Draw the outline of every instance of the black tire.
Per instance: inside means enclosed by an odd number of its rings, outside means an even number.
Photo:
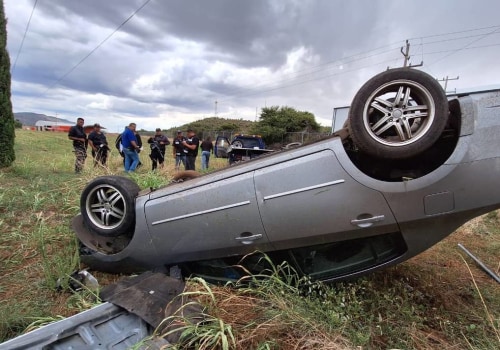
[[[303,144],[300,142],[293,142],[291,143],[290,143],[284,146],[285,151],[286,150],[298,147],[299,147]]]
[[[348,118],[350,135],[355,145],[362,151],[375,157],[390,159],[403,159],[412,157],[424,151],[435,143],[443,131],[448,118],[448,102],[444,91],[438,82],[431,76],[423,72],[409,68],[399,68],[386,71],[375,76],[365,83],[356,94],[351,105]]]
[[[116,237],[129,232],[133,231],[135,224],[135,199],[140,190],[139,186],[133,181],[128,178],[117,176],[103,176],[95,179],[86,186],[83,191],[80,200],[81,214],[86,225],[95,232],[100,235],[107,237]]]

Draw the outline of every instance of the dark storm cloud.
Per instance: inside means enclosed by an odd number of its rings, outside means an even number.
[[[241,67],[256,67],[264,65],[273,70],[283,65],[290,50],[302,46],[307,47],[314,54],[328,58],[341,58],[352,47],[353,37],[357,45],[363,45],[366,28],[372,26],[375,16],[363,18],[353,6],[342,2],[319,3],[310,1],[277,3],[265,1],[220,1],[203,2],[195,1],[152,1],[128,23],[120,31],[129,34],[122,42],[136,50],[155,52],[167,50],[175,54],[175,46],[162,40],[168,36],[203,44],[205,48],[204,59],[208,61],[221,59]],[[30,74],[35,82],[45,81],[50,86],[55,83],[68,88],[81,89],[88,92],[97,91],[118,96],[127,96],[123,87],[129,77],[142,73],[139,66],[125,56],[128,48],[123,49],[123,57],[119,58],[117,54],[109,55],[101,48],[91,58],[77,69],[88,77],[92,76],[92,81],[83,83],[77,70],[58,82],[71,66],[72,62],[77,62],[105,36],[92,37],[83,24],[80,28],[71,37],[73,49],[53,58],[47,58],[32,66],[34,74]],[[77,18],[96,24],[110,32],[145,2],[116,0],[112,1],[60,1],[42,2],[39,10],[54,20],[66,19],[78,25]],[[193,81],[197,74],[204,74],[198,71],[199,64],[187,62],[166,85],[176,81],[185,82]],[[213,93],[238,90],[231,86],[224,87],[218,82],[212,82],[212,86],[221,87]],[[51,41],[69,40],[62,31],[59,36],[52,36]],[[371,13],[375,12],[375,6],[367,4]],[[51,72],[53,77],[38,72]],[[346,33],[345,27],[352,28]],[[123,63],[129,61],[128,67]]]
[[[377,12],[381,9],[373,2],[363,3],[364,11],[360,11],[358,2],[334,1],[325,2],[309,1],[292,1],[278,2],[259,0],[254,1],[238,0],[229,1],[217,0],[202,2],[195,0],[175,1],[152,1],[120,30],[131,35],[131,44],[139,44],[143,48],[154,52],[163,46],[161,39],[167,36],[203,43],[213,55],[225,55],[230,61],[242,66],[281,65],[287,53],[294,47],[302,46],[309,47],[316,53],[336,58],[340,58],[347,51],[361,48],[370,41],[372,45],[376,43],[366,35],[367,31],[376,27]],[[124,1],[114,0],[108,1],[88,0],[86,1],[54,1],[43,3],[42,9],[46,14],[55,18],[80,17],[103,27],[114,29],[126,18],[139,8],[145,1]]]
[[[256,106],[285,104],[315,113],[317,117],[329,119],[332,107],[349,103],[357,88],[372,75],[388,67],[401,66],[403,60],[399,51],[406,38],[412,38],[412,64],[425,59],[424,69],[434,75],[461,74],[460,83],[488,82],[499,75],[496,65],[499,37],[487,36],[478,42],[493,44],[492,48],[479,52],[462,49],[467,42],[463,39],[453,46],[451,41],[429,44],[432,35],[497,24],[498,4],[493,1],[476,2],[457,0],[452,3],[424,0],[417,2],[381,0],[376,1],[258,0],[152,0],[118,31],[109,37],[124,21],[144,4],[147,0],[52,0],[38,2],[31,25],[13,77],[14,108],[20,104],[34,105],[36,101],[21,98],[27,94],[44,99],[43,108],[49,106],[46,95],[55,98],[52,104],[78,106],[81,110],[139,115],[143,117],[159,115],[188,115],[213,113],[215,100],[219,100],[219,112],[243,110],[254,115]],[[29,14],[33,6],[33,0],[5,0],[9,34],[8,43],[12,60],[18,50]]]

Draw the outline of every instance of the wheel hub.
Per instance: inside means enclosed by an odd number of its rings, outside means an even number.
[[[402,110],[398,108],[398,109],[393,110],[392,114],[393,118],[397,120],[401,118],[403,116],[403,112]]]

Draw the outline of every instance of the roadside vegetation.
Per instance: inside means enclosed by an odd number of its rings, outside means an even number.
[[[298,111],[291,107],[283,106],[274,106],[262,108],[258,121],[251,121],[240,119],[229,119],[217,117],[211,117],[202,119],[179,127],[175,127],[165,130],[168,135],[175,135],[176,130],[181,130],[186,131],[189,127],[197,131],[198,135],[208,134],[214,130],[246,134],[256,134],[261,135],[267,144],[293,142],[286,140],[290,137],[289,133],[318,133],[327,134],[331,132],[331,127],[319,125],[315,120],[314,115],[309,112]]]
[[[202,326],[176,316],[175,320],[184,326],[184,335],[178,348],[197,346],[201,349],[491,349],[500,349],[500,286],[480,269],[456,246],[460,242],[495,272],[500,274],[500,213],[496,211],[472,220],[446,239],[424,253],[402,264],[353,281],[325,285],[300,278],[286,265],[274,266],[271,275],[257,279],[250,286],[214,286],[195,278],[187,284],[186,297],[202,306],[206,321]],[[78,213],[80,193],[87,182],[99,175],[123,174],[122,159],[114,148],[111,153],[108,168],[93,167],[90,153],[83,174],[75,175],[71,143],[63,133],[16,130],[15,148],[16,160],[13,165],[0,171],[0,342],[42,325],[77,313],[93,306],[99,300],[89,291],[77,292],[57,291],[58,280],[64,287],[73,271],[80,268],[76,242],[70,227],[71,218]],[[152,173],[147,146],[140,156],[144,166],[131,176],[142,188],[163,186],[170,181],[174,173],[173,159],[168,145],[166,167],[158,173]],[[124,277],[91,271],[102,287]],[[211,170],[226,166],[226,160],[211,157]],[[110,134],[107,140],[112,144],[117,135]]]

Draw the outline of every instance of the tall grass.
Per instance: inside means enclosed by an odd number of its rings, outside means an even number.
[[[66,286],[72,272],[80,268],[77,243],[70,226],[71,219],[80,211],[79,199],[81,191],[90,180],[98,176],[109,175],[124,175],[122,158],[116,150],[112,150],[106,167],[98,166],[94,167],[89,153],[83,173],[76,175],[74,171],[74,157],[71,142],[64,133],[17,130],[15,142],[16,162],[10,167],[0,171],[0,342],[13,336],[38,319],[43,320],[49,319],[54,315],[68,316],[87,308],[95,304],[97,296],[85,290],[77,293],[55,291],[58,284]],[[166,157],[164,169],[151,173],[151,163],[147,149],[140,155],[143,166],[130,176],[143,188],[158,187],[168,184],[174,172],[174,157]],[[105,285],[110,281],[114,281],[117,277],[96,272],[101,284]],[[225,165],[223,160],[214,160],[211,165],[216,167]],[[114,141],[116,135],[108,135],[109,141]]]
[[[429,271],[416,271],[412,266],[402,265],[355,281],[326,285],[300,276],[286,263],[275,265],[268,260],[269,269],[260,274],[242,278],[234,284],[229,282],[226,286],[211,286],[199,278],[190,279],[187,291],[179,296],[184,302],[157,330],[156,335],[168,338],[177,334],[175,349],[290,349],[453,349],[457,348],[486,349],[497,349],[500,344],[498,337],[499,310],[492,311],[486,305],[498,307],[499,300],[484,297],[476,298],[473,288],[467,288],[459,294],[470,299],[468,309],[459,304],[455,308],[446,307],[442,301],[457,302],[451,294],[436,293],[436,287],[428,285],[428,280],[420,280],[422,275]],[[476,311],[486,310],[482,323],[476,316]],[[198,311],[192,314],[194,304]]]

